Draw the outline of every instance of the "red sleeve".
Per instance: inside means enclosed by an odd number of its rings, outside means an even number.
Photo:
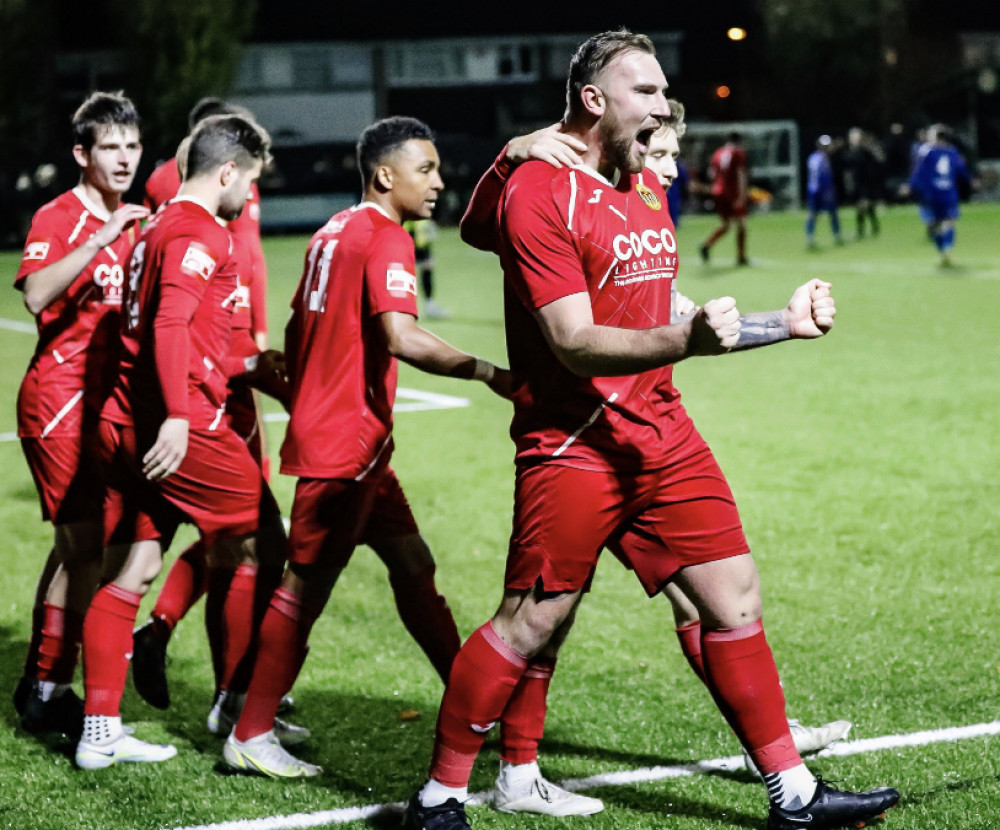
[[[399,225],[391,222],[372,234],[365,266],[364,279],[368,307],[372,315],[390,311],[399,311],[418,316],[417,305],[417,284],[414,246],[411,236]]]
[[[496,228],[496,213],[504,187],[514,168],[514,164],[506,157],[507,145],[503,151],[479,181],[460,223],[460,234],[463,241],[475,248],[496,253],[499,249]]]
[[[176,158],[167,161],[156,168],[147,179],[144,190],[144,203],[153,213],[163,204],[176,196],[181,184]]]
[[[254,244],[249,245],[253,261],[252,270],[252,279],[250,287],[251,329],[254,336],[261,333],[266,334],[268,330],[267,311],[266,303],[267,297],[267,267],[259,237]]]
[[[537,309],[565,296],[589,291],[579,251],[575,247],[573,235],[568,230],[564,213],[557,202],[556,190],[561,191],[560,183],[551,178],[558,172],[544,162],[538,161],[522,164],[507,189],[500,219],[501,234],[506,244],[504,254],[505,275],[528,309]],[[574,171],[568,171],[569,176],[580,175]]]
[[[23,290],[24,282],[29,275],[57,262],[67,255],[70,250],[67,241],[72,229],[65,227],[65,213],[50,206],[39,211],[34,215],[22,255],[21,263],[13,285],[19,290]],[[80,244],[88,238],[89,234],[79,239]]]
[[[233,331],[230,347],[230,353],[224,360],[223,368],[228,378],[244,374],[246,370],[244,359],[248,357],[261,353],[247,328]]]
[[[154,350],[156,366],[168,417],[173,418],[188,418],[189,326],[205,294],[209,281],[225,257],[198,239],[180,237],[165,244],[160,269],[160,299],[153,325]]]

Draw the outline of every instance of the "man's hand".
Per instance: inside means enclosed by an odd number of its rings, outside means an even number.
[[[133,222],[146,218],[150,212],[148,208],[143,205],[131,204],[122,204],[111,216],[109,220],[91,237],[100,249],[114,243],[127,227]]]
[[[532,159],[543,160],[557,168],[575,166],[582,162],[582,153],[586,151],[586,145],[578,139],[561,131],[561,125],[557,123],[524,136],[515,137],[508,143],[507,158],[516,164]]]
[[[797,288],[783,313],[788,324],[791,338],[809,339],[821,337],[833,327],[836,312],[835,303],[831,293],[831,284],[818,279],[814,279]]]
[[[149,480],[156,481],[164,479],[176,471],[182,462],[187,452],[189,424],[188,420],[179,418],[167,418],[160,427],[156,441],[143,458],[143,473]]]
[[[679,292],[674,295],[674,314],[680,317],[687,317],[691,315],[697,310],[697,306],[695,302]]]
[[[722,354],[733,348],[738,342],[741,325],[739,312],[734,297],[723,297],[709,301],[697,311],[691,321],[691,331],[689,353],[695,355],[709,355]]]
[[[291,391],[286,372],[285,356],[283,352],[271,349],[263,351],[257,356],[256,365],[245,377],[246,381],[253,387],[276,399],[287,408],[290,402]]]

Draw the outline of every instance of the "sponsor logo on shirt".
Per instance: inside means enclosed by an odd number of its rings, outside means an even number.
[[[181,269],[200,277],[205,280],[209,280],[216,267],[216,262],[203,247],[200,246],[196,243],[191,243],[185,253],[181,263]]]
[[[416,275],[408,272],[402,264],[394,263],[389,266],[386,273],[387,281],[387,290],[390,292],[409,293],[415,296],[417,295],[417,282]]]
[[[636,184],[636,191],[645,204],[649,207],[655,210],[661,210],[661,204],[656,194],[641,182]]]
[[[23,257],[24,261],[35,260],[43,260],[47,257],[50,247],[50,243],[46,242],[31,242],[26,245]]]
[[[675,238],[668,228],[664,227],[658,230],[654,229],[646,229],[641,233],[619,234],[614,237],[612,245],[615,254],[620,261],[626,262],[634,258],[639,258],[647,255],[672,254],[676,252],[677,246]]]

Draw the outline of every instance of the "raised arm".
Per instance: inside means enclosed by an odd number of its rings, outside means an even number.
[[[585,145],[577,139],[562,132],[558,123],[534,132],[512,139],[477,184],[460,224],[461,239],[476,249],[496,252],[497,246],[495,227],[496,211],[505,185],[515,167],[527,159],[539,159],[547,162],[555,167],[572,166],[580,163]]]
[[[779,311],[749,313],[742,316],[739,339],[732,351],[742,351],[769,345],[791,339],[813,339],[823,336],[833,327],[836,308],[831,292],[831,284],[817,279],[813,279],[795,290],[787,306]]]
[[[23,281],[23,303],[30,313],[37,315],[66,291],[80,273],[86,268],[101,249],[114,243],[127,227],[133,222],[143,218],[149,214],[149,210],[142,205],[125,204],[117,209],[103,227],[80,245],[55,262],[28,275]]]

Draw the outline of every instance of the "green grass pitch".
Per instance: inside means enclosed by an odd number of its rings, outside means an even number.
[[[801,213],[755,215],[750,222],[751,268],[733,268],[733,239],[720,241],[706,267],[696,249],[713,224],[711,217],[685,217],[680,230],[682,291],[699,301],[731,293],[744,310],[778,309],[808,277],[832,280],[838,309],[836,329],[824,340],[681,364],[676,385],[732,483],[762,576],[768,635],[782,673],[789,713],[807,722],[850,718],[856,740],[997,720],[1000,598],[1000,303],[999,206],[969,205],[959,225],[955,268],[942,271],[911,206],[884,211],[882,236],[834,248],[821,218],[816,253],[805,250]],[[154,830],[402,801],[424,779],[441,684],[396,617],[383,566],[367,547],[358,550],[315,629],[310,656],[295,689],[297,719],[315,732],[302,756],[325,767],[321,778],[288,784],[223,773],[220,743],[204,730],[212,681],[199,606],[179,627],[171,646],[172,709],[162,714],[144,704],[128,683],[122,713],[143,738],[176,743],[180,755],[168,763],[86,773],[75,770],[66,744],[41,742],[19,731],[8,697],[21,671],[35,580],[51,540],[17,441],[0,442],[0,511],[4,576],[0,610],[0,827],[40,830]],[[605,556],[553,680],[542,768],[554,780],[734,755],[737,743],[679,653],[665,600],[647,600],[633,577]],[[394,463],[438,564],[438,577],[464,636],[489,617],[499,598],[511,507],[512,447],[507,436],[508,406],[480,385],[429,377],[403,366],[400,385],[469,398],[469,408],[398,414]],[[812,769],[845,788],[896,785],[904,796],[885,826],[899,830],[1000,827],[1000,738],[983,738],[813,760]],[[564,820],[501,815],[484,806],[470,809],[475,827],[718,830],[762,827],[767,805],[762,786],[741,770],[591,790],[608,804],[601,816]],[[426,325],[456,345],[505,364],[498,267],[492,257],[466,248],[449,228],[436,244],[438,294],[453,319]],[[290,295],[300,273],[306,237],[267,238],[272,331],[279,344]],[[0,327],[1,434],[15,431],[14,400],[35,338]],[[490,738],[473,774],[472,791],[488,790],[496,770],[496,742]],[[0,295],[0,319],[30,322],[15,290]],[[293,481],[275,475],[278,501],[289,508]],[[19,256],[0,253],[0,268],[11,282]],[[269,427],[270,453],[276,455],[284,426]],[[395,826],[386,817],[345,826]],[[421,712],[417,721],[400,720],[404,708]],[[175,542],[174,554],[193,536],[187,531]]]

